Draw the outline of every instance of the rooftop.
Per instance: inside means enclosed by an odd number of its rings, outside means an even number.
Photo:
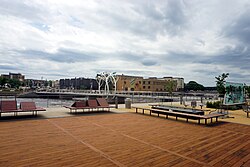
[[[221,122],[210,126],[206,126],[150,116],[132,113],[127,113],[123,112],[117,113],[112,112],[110,113],[84,114],[78,114],[70,117],[38,119],[4,120],[0,121],[0,131],[1,135],[0,142],[0,165],[3,166],[91,166],[193,166],[233,166],[250,165],[250,126],[246,125],[226,122]]]

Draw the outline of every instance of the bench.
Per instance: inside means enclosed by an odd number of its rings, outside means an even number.
[[[187,113],[199,115],[204,115],[204,111],[200,110],[197,110],[185,108],[174,107],[166,106],[152,106],[152,110],[153,109],[168,110],[167,111],[171,110],[175,112]]]
[[[92,111],[97,110],[98,112],[100,108],[101,109],[108,108],[110,112],[110,108],[113,108],[107,103],[106,99],[102,98],[98,98],[96,99],[92,99],[85,101],[78,101],[74,102],[71,106],[63,106],[66,108],[70,109],[70,114],[72,111],[77,112],[79,110],[83,110],[83,113],[85,109],[88,109],[88,111]]]
[[[37,115],[37,112],[40,111],[46,111],[46,109],[39,107],[36,106],[35,102],[20,102],[20,108],[22,111],[23,112],[33,112],[33,115]]]
[[[83,110],[83,113],[85,109],[90,109],[90,107],[88,107],[86,101],[78,101],[74,102],[71,106],[62,106],[69,109],[71,114],[72,110],[73,111],[77,112],[77,110]]]
[[[200,124],[200,120],[205,120],[205,125],[207,125],[208,121],[206,120],[210,119],[211,120],[210,123],[212,123],[214,118],[215,118],[217,123],[218,121],[218,117],[224,116],[226,114],[217,114],[217,113],[205,115],[198,115],[194,114],[184,113],[179,112],[162,110],[156,109],[145,108],[139,107],[134,107],[136,111],[137,114],[140,108],[140,110],[142,110],[143,115],[147,109],[150,113],[150,115],[155,114],[157,114],[159,118],[160,115],[165,115],[167,119],[168,117],[169,116],[175,116],[177,121],[179,116],[179,118],[186,118],[187,123],[189,119],[198,120],[198,124]]]
[[[110,108],[115,108],[113,106],[109,106],[109,105],[106,99],[104,98],[97,98],[96,100],[98,104],[98,107],[103,109],[107,108],[110,112]]]
[[[92,100],[88,100],[87,103],[88,107],[93,111],[95,109],[99,110],[97,109],[99,109],[97,101],[94,99]]]
[[[1,101],[0,108],[0,118],[2,113],[9,113],[13,112],[15,117],[16,115],[17,117],[18,112],[33,112],[33,115],[37,115],[37,112],[40,111],[46,111],[45,109],[38,107],[36,107],[35,102],[21,102],[20,105],[20,109],[17,108],[17,101],[15,100],[7,100],[5,101]]]
[[[250,106],[246,105],[242,105],[242,107],[243,111],[247,113],[247,118],[249,118],[250,108],[249,109]]]
[[[8,113],[13,112],[15,117],[16,116],[18,111],[19,112],[23,111],[17,108],[17,104],[16,100],[7,100],[5,101],[1,101],[0,108],[0,116],[1,118],[1,114],[4,113]]]

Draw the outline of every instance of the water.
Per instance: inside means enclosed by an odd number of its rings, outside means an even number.
[[[77,100],[87,100],[87,98],[76,98],[72,100],[60,99],[39,98],[16,98],[17,102],[19,108],[20,101],[21,102],[35,102],[37,106],[45,108],[61,107],[66,106],[70,106]],[[155,97],[155,98],[151,96],[147,98],[148,97],[142,96],[131,96],[132,102],[133,103],[141,103],[158,102],[162,102],[162,99],[160,99],[160,96]],[[194,100],[198,101],[201,100],[201,97],[191,96],[187,96],[183,97],[183,99],[185,102],[189,102]],[[15,98],[16,97],[10,96],[2,96],[1,95],[0,100],[5,100],[9,99],[10,100],[14,100]],[[180,97],[172,97],[174,102],[180,101]],[[205,104],[206,99],[203,99],[203,103]],[[165,96],[162,97],[165,98]]]
[[[18,106],[19,107],[20,102],[35,102],[37,106],[45,108],[53,108],[66,106],[70,106],[72,105],[74,101],[73,100],[57,99],[52,99],[36,98],[16,98]]]

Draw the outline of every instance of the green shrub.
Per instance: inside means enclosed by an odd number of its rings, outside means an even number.
[[[220,107],[221,103],[221,101],[209,102],[208,100],[207,104],[207,108],[216,108],[216,109]]]
[[[217,109],[222,108],[229,110],[235,110],[242,109],[242,106],[240,105],[226,106],[221,106],[222,102],[220,101],[210,102],[208,101],[206,105],[208,109],[209,108],[213,108]]]

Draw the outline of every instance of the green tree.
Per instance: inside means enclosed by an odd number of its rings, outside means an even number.
[[[3,86],[7,83],[8,83],[8,79],[3,77],[0,77],[0,85]]]
[[[250,86],[245,86],[246,93],[249,98],[250,98]]]
[[[229,73],[222,73],[224,74],[217,76],[219,77],[215,77],[216,81],[216,85],[218,93],[219,93],[220,97],[224,97],[225,92],[226,94],[225,85],[226,79],[229,75]]]
[[[203,91],[205,89],[203,85],[200,84],[195,81],[190,81],[189,83],[185,84],[185,88],[183,89],[190,91],[191,90],[195,91],[199,90]]]
[[[177,84],[177,82],[172,80],[171,80],[167,82],[165,86],[166,91],[170,93],[171,97],[172,100],[172,98],[173,91],[175,91]],[[171,104],[172,106],[172,102],[171,100]]]
[[[33,83],[32,80],[27,80],[29,81],[25,81],[27,82],[27,87],[28,85],[31,89],[33,87]]]
[[[171,80],[167,82],[165,86],[166,91],[170,93],[170,94],[174,93],[172,92],[175,91],[177,85],[176,81]]]
[[[10,84],[12,88],[19,88],[21,85],[22,84],[19,80],[15,79],[9,79],[9,84]]]
[[[49,82],[49,86],[52,87],[52,81],[51,80],[47,81]]]
[[[44,85],[46,88],[49,84],[50,83],[46,80],[44,83]]]

